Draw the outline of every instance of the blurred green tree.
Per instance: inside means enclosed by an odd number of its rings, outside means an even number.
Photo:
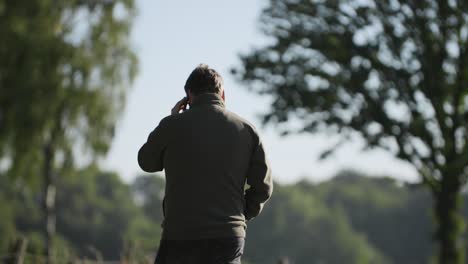
[[[96,258],[98,256],[108,260],[118,260],[124,251],[126,244],[131,243],[137,243],[141,239],[149,236],[137,232],[142,229],[154,232],[161,230],[155,222],[151,227],[151,231],[146,225],[149,220],[145,218],[142,210],[134,202],[131,186],[123,182],[117,173],[102,171],[92,166],[83,170],[77,171],[73,177],[63,177],[57,180],[61,187],[57,194],[57,229],[60,234],[69,241],[80,257]],[[154,249],[154,243],[152,248],[143,248],[139,245],[141,251],[149,252]]]
[[[333,179],[316,184],[302,181],[292,185],[276,185],[277,194],[272,199],[263,216],[248,224],[249,234],[244,258],[251,263],[261,264],[274,263],[283,256],[296,263],[428,263],[434,250],[429,233],[432,227],[430,212],[430,193],[419,185],[402,184],[389,178],[365,177],[360,173],[346,171],[340,173]],[[99,170],[96,166],[75,171],[67,177],[58,177],[57,210],[57,234],[54,240],[54,251],[59,262],[87,260],[119,260],[139,263],[152,258],[161,234],[161,196],[164,185],[164,178],[147,175],[138,176],[131,184],[124,183],[117,174]],[[43,251],[44,239],[37,231],[40,227],[40,201],[37,195],[19,181],[0,174],[0,263],[8,254],[8,240],[22,237],[27,238],[28,245],[25,263],[43,263]],[[468,201],[468,195],[464,194],[465,209]],[[466,209],[463,217],[468,215]]]
[[[165,179],[160,175],[141,175],[136,178],[132,184],[132,188],[135,195],[136,200],[142,208],[146,216],[150,218],[153,222],[158,223],[162,223],[163,219],[162,202],[164,197],[165,187]]]
[[[324,153],[324,157],[356,133],[363,139],[367,148],[379,147],[387,150],[402,160],[410,163],[415,167],[435,198],[434,210],[438,225],[435,236],[439,246],[438,263],[463,263],[461,233],[464,225],[460,215],[460,191],[468,176],[468,1],[416,0],[353,1],[343,0],[328,1],[316,0],[270,0],[261,17],[261,24],[264,34],[269,37],[269,43],[241,56],[242,66],[237,69],[233,69],[233,73],[253,90],[272,97],[272,108],[264,116],[264,123],[283,123],[292,119],[302,126],[298,129],[289,127],[282,132],[319,132],[336,133],[342,137],[337,145]]]
[[[76,259],[95,259],[118,260],[127,253],[131,259],[143,259],[152,253],[157,247],[161,230],[160,223],[146,216],[143,206],[138,206],[136,202],[137,193],[132,190],[133,185],[122,182],[121,177],[115,173],[101,170],[95,166],[91,166],[78,170],[74,170],[65,177],[61,177],[57,179],[58,190],[56,207],[57,213],[57,233],[54,237],[54,250],[57,262]],[[33,192],[18,180],[0,174],[0,263],[8,250],[9,243],[22,236],[28,240],[28,254],[30,258],[36,256],[40,259],[44,254],[42,250],[45,240],[36,230],[40,230],[41,217],[40,216],[41,204],[37,194]]]
[[[309,184],[302,187],[303,191],[313,192],[317,195],[317,199],[324,201],[329,208],[342,208],[354,231],[360,234],[365,234],[370,244],[374,246],[394,263],[430,263],[430,256],[435,251],[431,239],[430,232],[433,227],[429,201],[432,200],[429,192],[420,185],[403,185],[395,180],[384,177],[363,177],[363,174],[350,171],[342,171],[332,179],[314,186]],[[401,247],[403,240],[405,246]]]
[[[83,0],[67,0],[63,1],[43,0],[0,0],[0,70],[0,159],[2,163],[1,169],[16,177],[27,179],[32,185],[42,186],[47,256],[52,257],[50,242],[55,232],[55,178],[59,175],[64,175],[68,169],[74,167],[76,157],[80,157],[80,162],[95,161],[97,157],[107,152],[111,140],[114,134],[114,128],[118,115],[123,108],[126,90],[130,85],[137,71],[137,60],[129,42],[129,35],[135,12],[134,0],[101,0],[97,1]],[[82,153],[92,154],[84,159]]]
[[[135,201],[143,216],[135,220],[129,233],[131,233],[132,241],[144,252],[153,252],[157,249],[162,234],[162,230],[161,226],[163,221],[163,216],[162,203],[164,196],[165,184],[165,180],[162,175],[144,174],[137,177],[131,184],[132,191]]]
[[[245,252],[245,260],[254,263],[275,263],[282,257],[289,257],[295,263],[333,263],[337,264],[344,263],[391,263],[388,258],[371,243],[362,231],[359,233],[353,230],[349,220],[341,207],[330,208],[315,194],[313,185],[302,186],[298,184],[289,186],[275,185],[275,194],[269,202],[269,206],[265,207],[261,217],[248,224],[249,235]]]

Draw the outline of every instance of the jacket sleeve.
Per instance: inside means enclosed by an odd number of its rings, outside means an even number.
[[[141,147],[138,153],[138,162],[141,169],[147,172],[151,172],[162,171],[164,167],[163,165],[164,155],[165,150],[169,142],[168,119],[164,118],[154,130],[150,134],[148,138],[146,143]]]
[[[244,214],[247,220],[249,220],[259,215],[262,210],[264,203],[269,199],[272,194],[273,189],[273,185],[270,167],[265,154],[263,146],[257,134],[255,134],[255,143],[247,175],[247,183],[249,186],[245,193],[245,197],[246,205]]]

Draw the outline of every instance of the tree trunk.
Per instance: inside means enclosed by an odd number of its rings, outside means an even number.
[[[436,202],[435,213],[438,226],[437,227],[436,237],[438,242],[438,264],[463,264],[463,257],[461,236],[462,228],[462,219],[460,212],[461,206],[460,193],[461,185],[456,175],[444,175],[444,176],[440,183],[440,190],[435,194]]]
[[[50,139],[44,147],[44,168],[43,173],[44,181],[43,200],[45,223],[45,247],[47,263],[54,263],[53,238],[55,234],[55,196],[56,192],[54,174],[53,175],[54,152],[52,141],[54,139]]]
[[[8,264],[23,264],[26,252],[28,242],[26,238],[22,237],[21,237],[17,239],[16,240],[11,246],[10,252],[12,253],[12,256],[7,258],[3,263]]]

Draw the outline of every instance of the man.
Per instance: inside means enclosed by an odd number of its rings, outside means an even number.
[[[165,169],[166,179],[165,196],[163,204],[164,217],[162,238],[155,262],[157,264],[235,263],[239,263],[243,253],[246,222],[259,214],[264,204],[272,194],[273,186],[270,170],[261,141],[254,127],[243,119],[225,108],[225,96],[222,78],[217,72],[206,65],[200,64],[189,76],[185,85],[186,98],[179,101],[174,107],[170,116],[164,118],[149,136],[147,141],[141,148],[138,154],[139,165],[145,172],[155,172]],[[245,183],[250,187],[245,191]],[[185,110],[188,104],[191,109]]]

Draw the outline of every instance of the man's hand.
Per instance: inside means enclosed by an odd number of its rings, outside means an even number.
[[[172,115],[175,115],[180,113],[180,111],[184,111],[186,108],[188,101],[187,97],[185,97],[178,101],[172,109],[171,112]]]

